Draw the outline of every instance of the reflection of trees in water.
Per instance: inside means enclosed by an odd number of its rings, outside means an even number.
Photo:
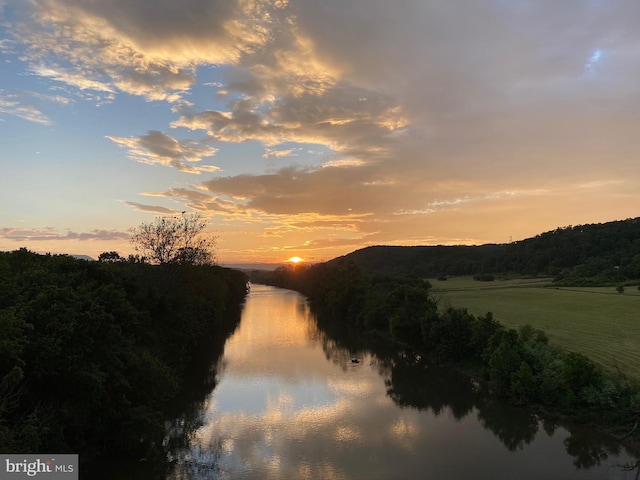
[[[388,340],[361,334],[343,323],[329,320],[318,314],[315,328],[310,328],[310,337],[321,344],[327,359],[345,369],[353,356],[371,356],[378,367],[378,372],[384,379],[389,397],[399,406],[421,410],[431,410],[436,416],[448,408],[458,421],[476,409],[480,423],[496,435],[509,451],[521,449],[533,441],[541,427],[550,437],[559,426],[553,418],[535,414],[528,408],[509,405],[496,398],[470,378],[455,371],[432,366],[421,356],[411,352],[390,348]],[[596,435],[585,430],[584,434],[575,430],[564,442],[567,454],[573,457],[575,467],[584,469],[599,465],[611,455],[621,454],[620,443],[610,437]],[[619,467],[628,471],[640,469],[640,462]],[[640,480],[640,472],[635,478]]]
[[[393,362],[389,376],[385,381],[388,396],[399,406],[416,408],[420,410],[432,410],[437,416],[446,408],[450,409],[455,419],[460,420],[471,412],[476,402],[476,394],[471,379],[447,370],[427,366],[426,362],[420,358],[416,359],[409,355],[401,355]]]
[[[196,432],[203,424],[203,410],[205,399],[215,387],[224,365],[222,358],[225,343],[239,325],[240,310],[229,313],[226,321],[216,327],[216,331],[212,339],[194,360],[188,371],[189,376],[184,381],[185,387],[166,412],[165,434],[163,439],[158,439],[148,446],[148,452],[144,459],[129,459],[120,463],[116,460],[103,467],[101,472],[91,472],[90,478],[106,479],[137,480],[145,478],[169,478],[177,480],[218,478],[218,469],[217,465],[221,450],[219,443],[201,447],[193,441]]]
[[[601,462],[607,459],[609,455],[619,455],[621,449],[619,444],[613,439],[605,437],[601,438],[597,438],[594,436],[577,436],[573,435],[564,440],[564,444],[568,453],[574,458],[574,465],[579,469],[587,469],[595,466],[599,466]]]
[[[622,471],[629,472],[635,471],[636,473],[635,477],[633,478],[636,480],[640,479],[640,460],[639,460],[634,463],[630,463],[622,465],[619,465],[619,467]]]
[[[312,341],[320,343],[327,360],[340,367],[343,371],[347,369],[353,358],[362,359],[368,351],[366,339],[345,323],[328,321],[328,320],[309,321],[308,333],[309,337]],[[317,318],[323,318],[319,314]]]
[[[572,436],[564,440],[564,444],[569,454],[574,457],[574,465],[580,469],[587,469],[594,466],[600,465],[602,461],[608,459],[608,454],[599,441],[592,439],[587,440],[581,439],[577,439]]]
[[[200,480],[217,479],[221,477],[222,470],[219,466],[219,461],[223,452],[222,440],[217,440],[213,440],[207,445],[201,445],[195,444],[188,449],[178,451],[176,456],[172,458],[175,467],[167,478],[171,480],[187,480],[196,479]]]
[[[510,406],[500,402],[487,399],[478,408],[478,418],[481,422],[483,426],[493,432],[510,451],[514,451],[523,448],[534,440],[539,428],[539,422],[537,416],[526,408]]]
[[[187,381],[187,387],[176,403],[176,412],[180,412],[180,416],[176,413],[173,420],[167,424],[166,433],[163,443],[163,450],[168,478],[179,480],[183,480],[195,478],[200,479],[218,478],[219,474],[218,462],[222,451],[222,440],[212,440],[209,444],[204,446],[193,441],[195,434],[199,428],[203,426],[204,403],[207,397],[217,385],[219,377],[226,365],[222,358],[226,341],[233,333],[239,324],[240,316],[240,310],[234,314],[235,320],[231,320],[225,325],[221,325],[216,333],[214,341],[210,344],[198,362],[194,363],[191,376]]]

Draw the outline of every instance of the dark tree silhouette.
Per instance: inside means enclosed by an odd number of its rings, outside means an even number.
[[[151,263],[158,264],[168,264],[173,263],[198,265],[215,264],[215,249],[217,242],[217,238],[204,232],[208,224],[207,220],[200,214],[187,214],[183,212],[180,216],[164,217],[157,217],[153,222],[143,223],[135,229],[131,241],[139,253]]]

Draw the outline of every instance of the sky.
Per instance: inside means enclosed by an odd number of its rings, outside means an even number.
[[[101,252],[135,253],[129,239],[133,227],[184,211],[204,214],[218,240],[218,263],[281,263],[295,255],[309,262],[325,261],[370,245],[412,245],[508,243],[564,226],[603,222],[640,216],[640,2],[634,0],[131,0],[0,0],[0,250],[27,249],[38,252],[81,254],[97,257]]]

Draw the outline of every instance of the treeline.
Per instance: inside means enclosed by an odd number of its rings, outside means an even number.
[[[623,283],[627,281],[640,279],[640,217],[621,221],[559,228],[525,240],[504,244],[491,244],[476,246],[416,246],[412,247],[384,246],[368,247],[331,261],[336,262],[343,260],[351,261],[366,272],[391,275],[408,274],[431,278],[456,275],[501,274],[507,273],[530,276],[549,276],[564,284],[582,284],[587,285]]]
[[[495,393],[517,403],[534,403],[549,406],[560,411],[574,414],[597,415],[600,420],[606,414],[612,422],[626,424],[636,420],[640,414],[640,393],[634,381],[620,377],[615,379],[586,357],[576,353],[568,353],[550,345],[544,332],[525,326],[518,330],[507,329],[493,318],[491,313],[476,317],[463,308],[441,307],[430,291],[430,283],[417,277],[366,275],[353,263],[344,261],[316,265],[305,268],[279,268],[272,274],[271,283],[277,286],[295,289],[306,295],[321,312],[356,326],[360,331],[375,332],[391,339],[401,346],[409,347],[421,352],[435,362],[462,365],[479,371]]]
[[[162,440],[166,410],[180,391],[191,362],[214,336],[231,329],[219,327],[239,320],[238,307],[246,293],[246,276],[240,272],[219,267],[184,265],[152,265],[128,262],[109,263],[85,261],[62,255],[39,255],[23,249],[0,253],[0,452],[80,452],[82,461],[107,453],[141,455],[152,444]]]

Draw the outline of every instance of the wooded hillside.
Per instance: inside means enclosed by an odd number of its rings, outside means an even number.
[[[506,244],[489,244],[478,246],[372,246],[351,253],[327,263],[349,261],[366,272],[384,274],[410,274],[430,278],[449,275],[508,274],[534,276],[553,276],[560,282],[585,282],[585,278],[593,279],[585,283],[611,283],[640,278],[640,217],[626,220],[605,223],[563,227],[527,239]]]

